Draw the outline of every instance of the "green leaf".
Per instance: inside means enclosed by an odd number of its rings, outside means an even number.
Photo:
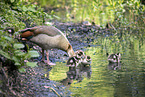
[[[32,12],[36,12],[37,11],[33,8],[29,7],[28,10]]]
[[[22,9],[24,12],[28,10],[24,5],[22,8]]]
[[[19,63],[17,62],[14,64],[17,65],[17,66],[22,64]]]
[[[37,66],[37,62],[27,62],[26,65],[32,67],[33,67]]]
[[[24,48],[24,45],[20,43],[15,43],[14,46],[15,50],[16,49]]]
[[[32,56],[27,53],[24,58],[25,59],[30,59],[31,57]]]
[[[34,50],[30,51],[27,53],[32,57],[39,57],[40,56],[38,52]]]
[[[7,53],[1,50],[0,49],[0,54],[4,56],[5,58],[10,59],[11,59],[10,55]]]
[[[20,56],[24,56],[25,54],[25,53],[19,50],[15,50],[17,51],[14,51],[15,55]]]
[[[19,59],[17,57],[13,56],[12,59],[13,60],[17,63],[18,61],[19,63]]]
[[[4,40],[5,39],[9,41],[13,41],[13,38],[6,36],[4,36]]]
[[[10,0],[12,4],[15,0]]]
[[[26,72],[26,69],[21,67],[20,69],[19,67],[19,72],[23,73]]]

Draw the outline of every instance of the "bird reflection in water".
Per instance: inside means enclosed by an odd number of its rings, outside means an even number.
[[[83,51],[80,50],[76,52],[76,55],[68,59],[67,64],[68,68],[69,66],[69,71],[66,72],[67,76],[66,78],[61,81],[62,84],[66,86],[70,86],[73,82],[75,80],[77,80],[77,82],[82,82],[82,81],[84,78],[85,77],[89,79],[91,78],[91,71],[92,73],[91,68],[91,57],[86,55],[85,55]]]
[[[111,70],[116,70],[121,69],[121,61],[120,63],[121,58],[121,54],[119,53],[114,54],[110,54],[110,55],[107,53],[109,64],[108,65],[108,69]]]

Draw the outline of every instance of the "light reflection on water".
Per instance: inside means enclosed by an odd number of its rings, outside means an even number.
[[[85,77],[82,81],[83,82],[77,82],[75,79],[72,84],[68,86],[68,89],[72,92],[72,96],[91,97],[144,97],[145,95],[145,51],[144,53],[145,48],[145,44],[140,45],[139,41],[141,39],[135,40],[132,38],[134,40],[125,40],[128,42],[124,43],[124,45],[122,41],[123,46],[122,47],[120,46],[119,52],[122,54],[121,59],[120,68],[118,69],[109,69],[109,63],[107,60],[106,51],[116,52],[117,51],[119,47],[117,48],[109,48],[110,45],[107,45],[106,49],[102,41],[103,48],[98,46],[96,47],[89,47],[85,52],[86,54],[91,56],[92,59],[91,68],[92,71],[91,78],[89,79]],[[60,81],[66,78],[67,77],[66,72],[68,71],[68,67],[65,67],[66,63],[57,63],[57,65],[51,70],[50,74],[50,78],[51,80]],[[111,40],[106,40],[109,41]]]

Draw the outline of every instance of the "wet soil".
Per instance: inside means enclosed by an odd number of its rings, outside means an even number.
[[[11,84],[7,85],[0,84],[0,88],[1,87],[3,91],[0,91],[0,92],[2,95],[3,96],[10,96],[14,97],[18,96],[29,97],[27,96],[34,97],[58,97],[62,97],[66,96],[69,97],[71,93],[69,90],[67,90],[65,86],[57,82],[53,81],[49,79],[49,71],[53,68],[41,62],[41,55],[39,58],[31,59],[31,61],[38,61],[38,66],[33,68],[28,68],[26,69],[26,73],[20,73],[15,70],[12,70],[12,72],[16,71],[15,74],[17,74],[16,77],[12,77],[12,79],[6,78],[5,77],[7,76],[1,76],[5,73],[2,69],[0,72],[0,78],[5,78],[3,79],[7,81],[6,82],[5,84],[9,83]],[[100,35],[112,35],[112,33],[111,33],[105,29],[102,29],[102,28],[98,26],[85,24],[80,23],[74,24],[76,23],[55,23],[54,25],[59,29],[64,32],[66,36],[70,42],[73,47],[74,51],[78,50],[82,50],[85,51],[85,48],[88,47],[95,46],[91,43],[96,39],[96,36]],[[54,49],[53,49],[49,52],[50,54],[50,60],[55,63],[56,62],[62,62],[66,63],[67,59],[68,60],[68,54],[60,50]],[[31,43],[29,43],[31,47],[32,47],[38,51],[41,52],[41,48],[35,45],[33,47]],[[11,82],[7,82],[8,80]]]

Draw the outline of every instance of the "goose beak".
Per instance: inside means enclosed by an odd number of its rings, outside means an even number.
[[[67,50],[67,54],[68,52],[69,57],[71,57],[75,55],[74,51],[71,45],[70,44]]]
[[[74,53],[73,48],[72,50],[68,50],[68,52],[67,52],[69,56],[70,57],[74,56]]]

